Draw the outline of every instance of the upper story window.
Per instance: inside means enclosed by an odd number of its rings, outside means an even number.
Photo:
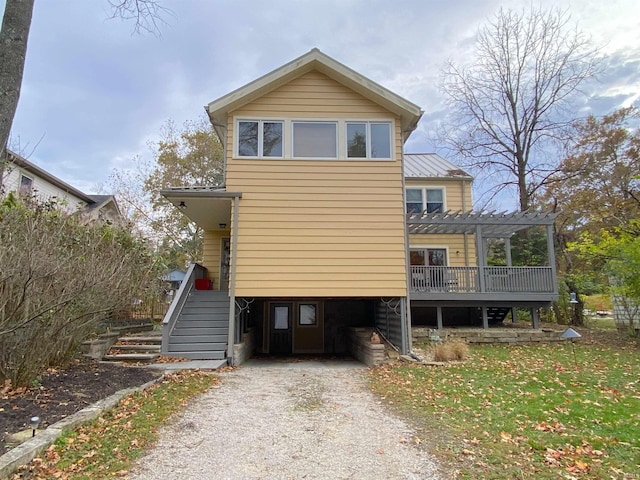
[[[338,158],[337,145],[337,122],[308,122],[292,121],[293,149],[292,156],[295,158]]]
[[[391,159],[391,124],[386,122],[385,123],[359,122],[347,122],[346,127],[347,149],[347,158],[376,158]]]
[[[406,213],[417,212],[421,212],[425,211],[428,213],[444,211],[444,188],[407,188],[406,193]]]
[[[243,157],[272,157],[281,158],[283,155],[283,121],[269,121],[263,120],[249,121],[238,121],[238,156]]]
[[[33,185],[33,179],[27,176],[23,175],[21,175],[20,180],[19,193],[24,195],[28,195],[32,193]]]
[[[393,121],[353,121],[330,119],[326,120],[288,119],[244,119],[240,118],[235,121],[234,138],[234,157],[255,159],[264,158],[294,159],[363,160],[379,159],[384,160],[393,160]]]

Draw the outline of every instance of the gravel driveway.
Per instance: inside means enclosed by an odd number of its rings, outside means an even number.
[[[287,479],[440,479],[433,459],[413,443],[413,434],[406,424],[387,413],[379,400],[367,390],[364,378],[366,367],[354,361],[326,361],[282,362],[252,360],[239,369],[223,374],[221,384],[189,404],[181,416],[161,430],[160,440],[156,447],[136,464],[130,473],[130,479]]]

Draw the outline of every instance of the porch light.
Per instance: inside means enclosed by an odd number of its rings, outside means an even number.
[[[184,201],[180,201],[179,206],[178,204],[178,208],[183,209],[187,208],[186,207],[186,205]]]
[[[227,224],[225,223],[220,223],[219,226],[220,229],[225,229],[227,226]]]
[[[36,431],[38,429],[40,422],[40,418],[37,416],[33,416],[35,417],[31,417],[30,422],[30,426],[32,430],[32,437],[35,437]]]

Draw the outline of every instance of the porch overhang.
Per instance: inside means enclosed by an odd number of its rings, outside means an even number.
[[[205,230],[228,230],[231,225],[231,206],[234,199],[243,197],[240,192],[228,192],[225,188],[216,187],[174,187],[169,189],[161,190],[159,193],[191,220]]]

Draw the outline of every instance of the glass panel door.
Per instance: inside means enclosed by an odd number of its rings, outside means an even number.
[[[270,347],[269,352],[273,354],[288,354],[292,352],[292,303],[272,303],[270,306]]]

